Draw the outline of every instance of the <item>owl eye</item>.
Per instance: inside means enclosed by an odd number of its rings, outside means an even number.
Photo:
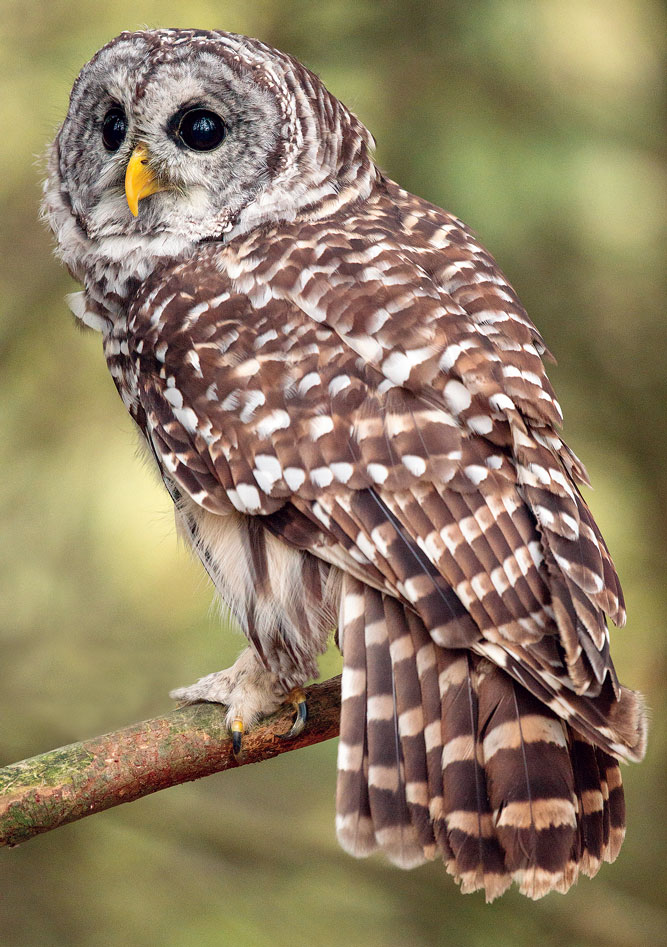
[[[122,108],[116,106],[109,109],[104,118],[102,126],[102,140],[105,148],[109,151],[116,151],[125,139],[127,131],[127,120],[124,112]]]
[[[196,151],[210,151],[219,146],[225,137],[226,129],[224,122],[217,114],[209,110],[201,108],[196,108],[185,112],[180,119],[177,130],[177,136],[186,147]]]

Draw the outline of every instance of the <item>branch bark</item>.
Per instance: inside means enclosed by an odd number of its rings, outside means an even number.
[[[14,846],[44,832],[92,814],[142,797],[166,788],[245,764],[258,762],[304,746],[312,745],[339,735],[340,676],[306,688],[309,715],[305,730],[293,740],[281,739],[291,726],[293,711],[285,705],[244,736],[242,753],[238,759],[233,754],[230,736],[224,724],[225,710],[220,705],[203,703],[181,707],[169,713],[115,732],[60,748],[0,769],[0,846]]]

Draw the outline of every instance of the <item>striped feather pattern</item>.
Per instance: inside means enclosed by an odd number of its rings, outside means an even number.
[[[345,655],[341,693],[342,707],[346,709],[341,715],[340,734],[338,750],[338,775],[336,805],[336,826],[339,839],[346,850],[358,857],[367,855],[378,849],[371,815],[368,780],[369,774],[369,762],[366,720],[368,692],[365,633],[366,613],[366,595],[372,592],[359,581],[346,577],[343,583],[339,630],[339,643]]]
[[[624,835],[623,788],[617,761],[581,736],[541,702],[487,660],[467,652],[437,647],[418,617],[387,596],[347,577],[342,592],[340,625],[344,660],[337,796],[337,831],[340,844],[353,855],[366,856],[379,848],[403,868],[440,856],[465,893],[481,889],[491,901],[515,882],[522,894],[538,899],[550,890],[566,891],[581,873],[593,876],[603,862],[615,859]]]

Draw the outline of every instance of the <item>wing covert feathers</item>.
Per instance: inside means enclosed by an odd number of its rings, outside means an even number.
[[[343,584],[340,626],[344,659],[337,798],[337,831],[340,844],[353,855],[364,856],[380,848],[397,864],[407,868],[439,856],[465,893],[483,888],[487,900],[494,900],[514,882],[523,894],[536,899],[553,890],[566,891],[581,873],[594,876],[603,861],[614,861],[622,842],[626,824],[619,762],[578,732],[540,700],[481,655],[437,646],[417,615],[383,593],[347,576]]]

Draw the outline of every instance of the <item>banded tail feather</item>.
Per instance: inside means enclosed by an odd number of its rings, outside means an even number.
[[[566,891],[581,873],[594,876],[603,861],[614,861],[622,843],[625,825],[622,781],[618,761],[582,734],[509,675],[482,656],[463,649],[447,649],[435,644],[420,618],[396,600],[347,576],[342,591],[340,634],[344,661],[337,794],[337,833],[340,844],[352,855],[365,856],[379,849],[401,867],[412,867],[439,855],[464,892],[483,889],[489,902],[515,883],[526,896],[538,899],[551,890]]]

